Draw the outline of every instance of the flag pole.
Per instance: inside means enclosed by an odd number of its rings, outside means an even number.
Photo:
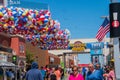
[[[106,52],[107,47],[106,46],[106,38],[107,40],[106,36],[106,34],[103,40],[102,40],[104,43],[103,53],[103,57],[104,61],[103,59],[103,65],[107,65],[107,56],[108,54]],[[105,19],[106,17],[109,21],[109,16],[102,16],[100,17]]]
[[[104,44],[103,53],[104,57],[103,55],[104,59],[104,62],[103,62],[105,66],[107,64],[107,60],[106,56],[107,58],[106,51],[106,34],[103,40]]]

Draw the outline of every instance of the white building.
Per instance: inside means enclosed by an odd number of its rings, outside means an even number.
[[[77,41],[81,41],[83,43],[89,43],[94,42],[98,42],[97,39],[93,38],[89,38],[91,39],[70,39],[70,44],[72,44]],[[60,55],[64,53],[65,52],[72,52],[72,50],[49,50],[49,54],[50,53],[57,55]],[[106,38],[104,42],[110,42],[110,38]],[[86,50],[84,51],[91,51],[88,49]],[[110,49],[105,49],[108,51]],[[108,53],[110,52],[107,52],[104,54]]]
[[[91,38],[87,39],[70,39],[70,44],[73,44],[77,41],[79,41],[86,44],[87,43],[98,42],[96,38]],[[106,57],[110,52],[109,53],[109,48],[106,47],[106,42],[110,43],[110,38],[107,38],[103,40],[104,44],[104,48],[102,49],[103,51],[104,56],[105,60],[104,58],[104,63],[106,63]],[[71,53],[74,51],[70,50],[50,50],[47,52],[57,55],[63,55],[65,53]],[[79,62],[76,60],[79,60],[75,57],[78,55],[73,55],[75,56],[68,56],[67,55],[66,60],[69,60],[69,58],[74,60],[74,64],[77,64]],[[84,52],[89,52],[90,54],[90,49],[85,49]],[[60,57],[62,61],[63,61],[63,57]]]

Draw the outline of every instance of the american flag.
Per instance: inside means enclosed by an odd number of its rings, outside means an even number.
[[[103,23],[100,27],[97,33],[96,38],[99,42],[101,42],[105,36],[110,30],[110,24],[108,19],[106,17]]]

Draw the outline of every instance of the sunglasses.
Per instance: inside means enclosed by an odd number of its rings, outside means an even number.
[[[87,67],[90,68],[92,68],[92,66]]]
[[[79,71],[77,70],[71,70],[74,72]]]

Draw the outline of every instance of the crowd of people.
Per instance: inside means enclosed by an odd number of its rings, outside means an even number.
[[[68,80],[116,80],[115,75],[113,64],[112,66],[106,66],[102,67],[104,68],[100,67],[100,64],[92,65],[94,64],[89,64],[88,67],[84,68],[86,67],[79,67],[75,66],[71,69],[73,70],[68,72],[71,72],[69,73],[70,75]],[[71,70],[70,68],[69,70]]]
[[[26,71],[21,71],[21,73],[18,72],[20,71],[17,71],[17,80],[116,80],[115,76],[114,65],[110,66],[107,66],[101,67],[100,64],[95,64],[95,65],[91,63],[92,64],[90,64],[86,67],[76,66],[68,67],[64,69],[62,67],[58,66],[51,67],[47,66],[43,66],[45,67],[41,66],[40,69],[37,62],[33,62],[29,68],[28,67]],[[14,73],[14,70],[13,72],[11,68],[10,70],[7,70],[6,73],[7,77],[10,77],[6,80],[10,79],[8,80],[15,80],[15,76],[16,76]]]
[[[31,66],[31,70],[30,68],[26,73],[25,80],[116,80],[115,77],[114,67],[112,66],[107,66],[101,67],[100,64],[93,65],[92,63],[88,65],[88,67],[73,66],[73,67],[65,69],[61,69],[63,68],[56,66],[58,67],[54,67],[50,68],[48,66],[44,67],[41,67],[39,71],[38,66],[39,65],[35,62],[33,62]],[[68,75],[65,75],[66,74]]]
[[[38,64],[35,62],[33,62],[31,66],[31,70],[30,68],[26,73],[25,78],[25,80],[62,80],[64,75],[64,69],[58,66],[49,68],[49,66],[48,66],[43,67],[42,65],[40,69],[38,69]]]

